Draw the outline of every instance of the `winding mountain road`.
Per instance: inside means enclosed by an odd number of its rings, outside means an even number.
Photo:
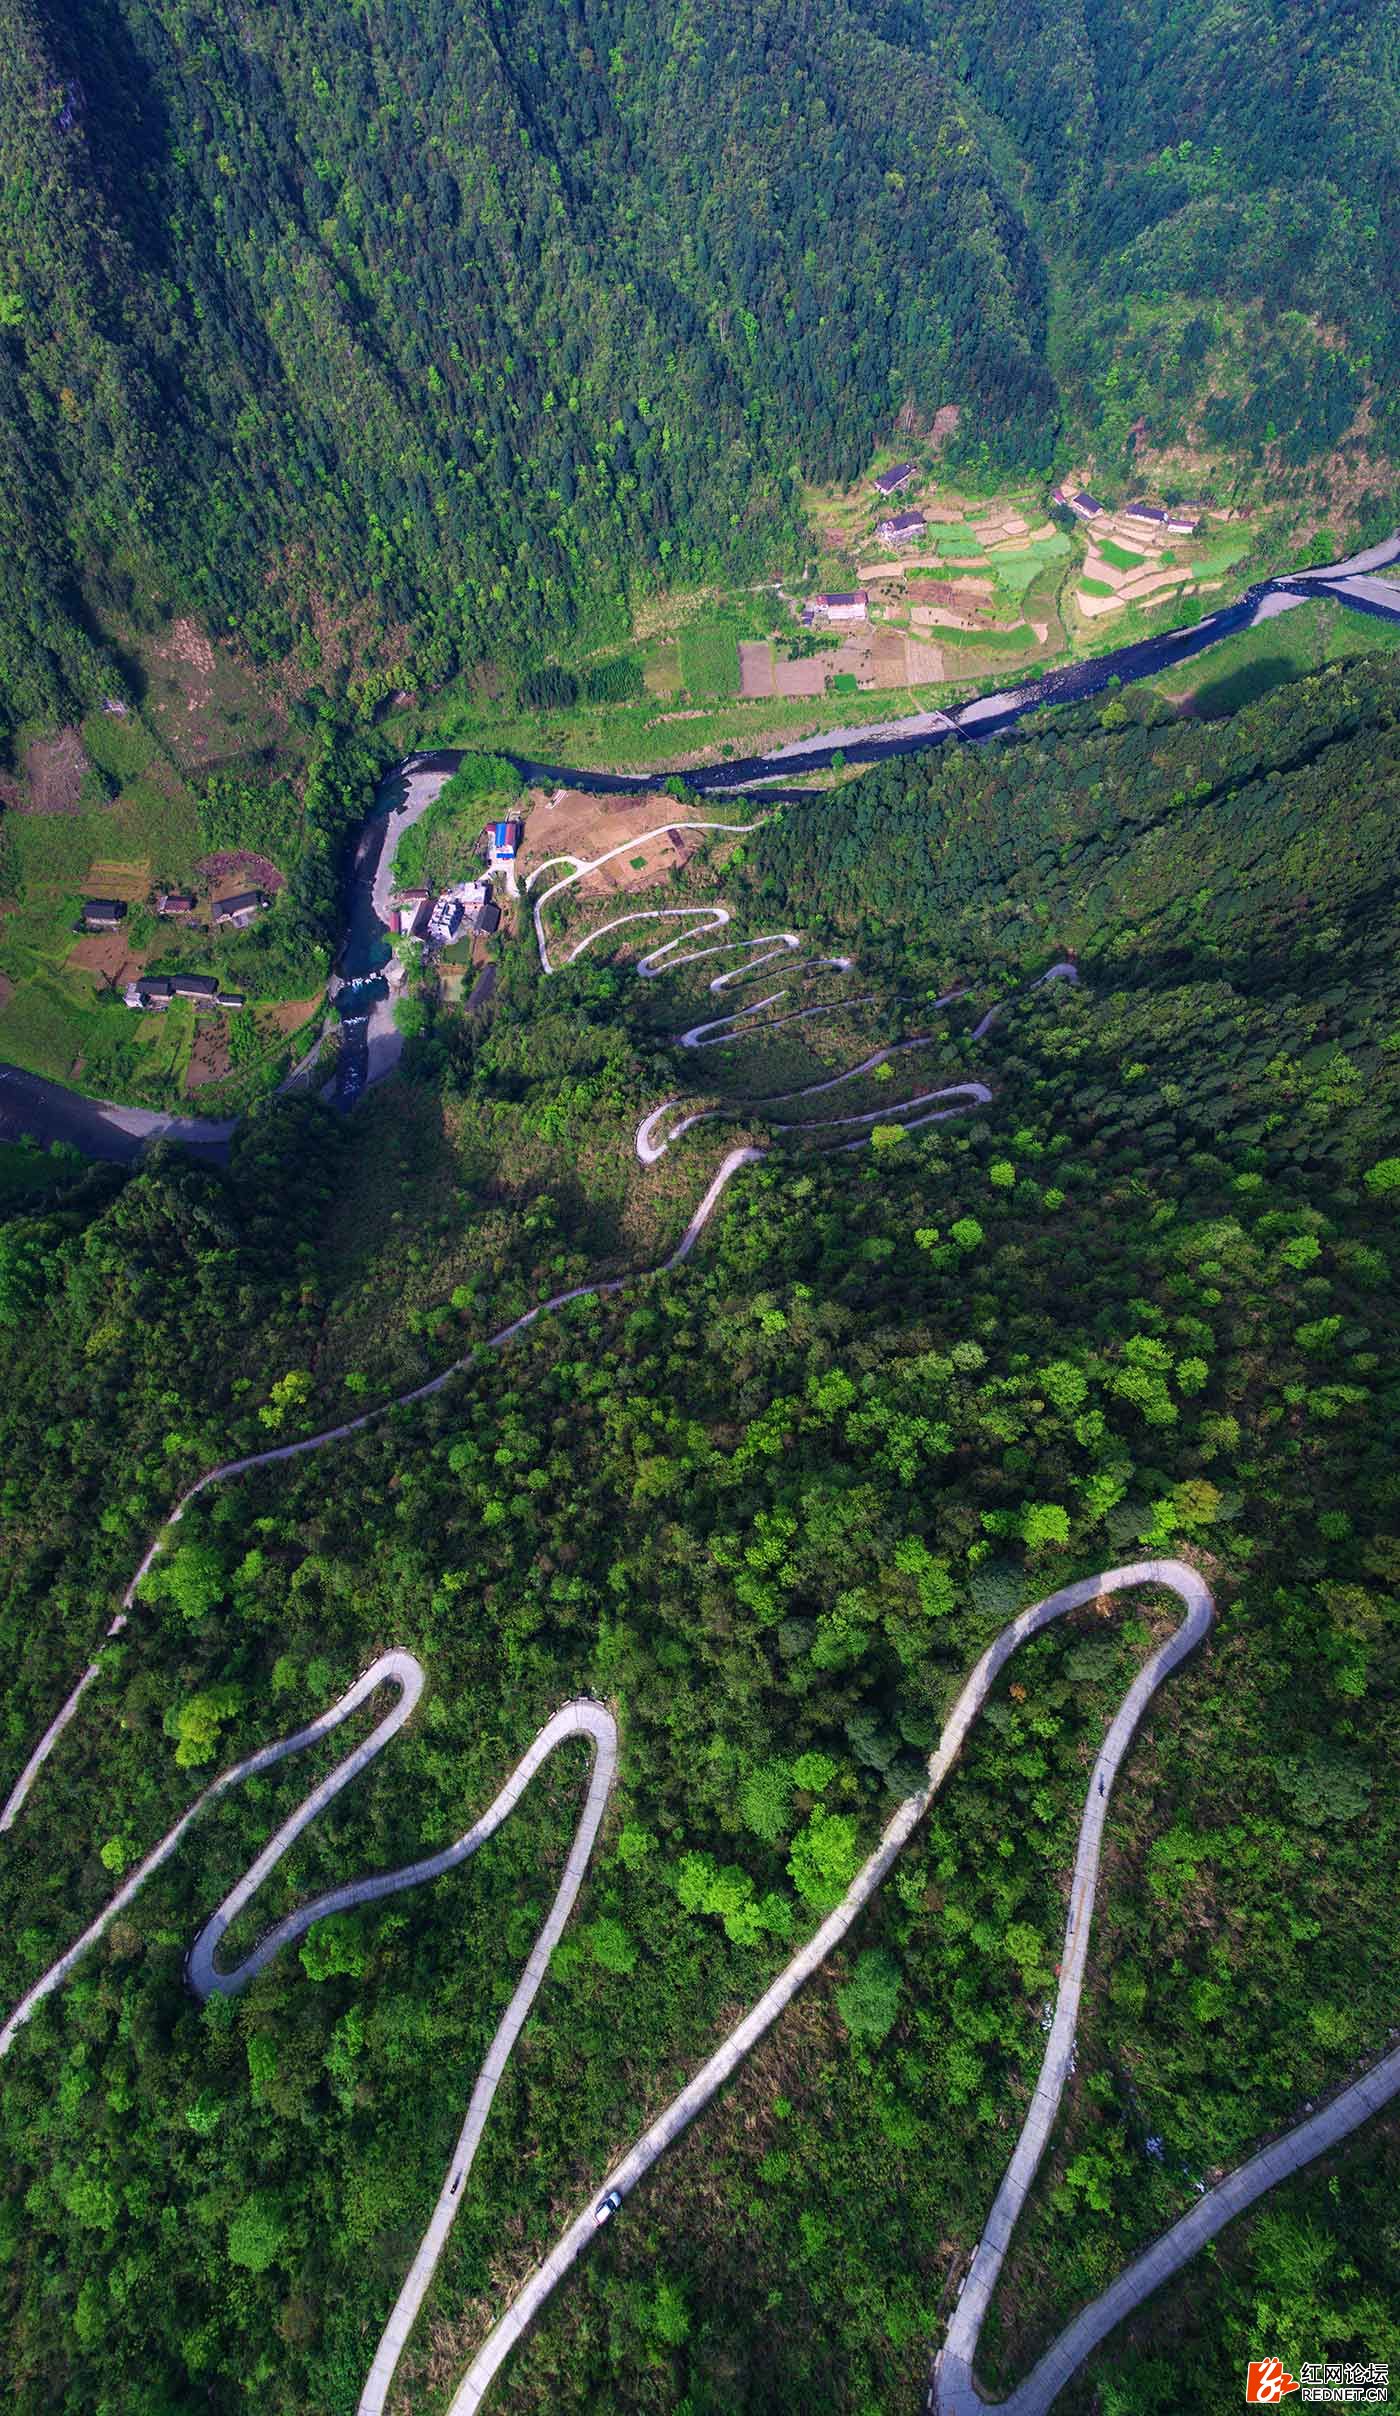
[[[368,1905],[443,1876],[471,1858],[508,1818],[545,1759],[573,1737],[586,1737],[593,1746],[592,1774],[557,1891],[479,2071],[438,2201],[379,2343],[358,2403],[358,2416],[381,2416],[397,2367],[445,2246],[499,2083],[577,1898],[615,1782],[617,1763],[617,1727],[607,1706],[589,1699],[568,1702],[542,1727],[484,1814],[450,1846],[405,1867],[353,1880],[302,1905],[271,1928],[231,1972],[220,1972],[215,1955],[225,1932],[300,1835],[377,1756],[413,1713],[425,1683],[423,1668],[411,1652],[392,1651],[380,1656],[327,1711],[297,1733],[244,1758],[211,1784],[136,1869],[74,1945],[36,1982],[0,2030],[0,2058],[41,2001],[56,1991],[207,1810],[230,1790],[327,1737],[386,1683],[398,1688],[397,1700],[375,1727],[301,1802],[200,1930],[185,1961],[188,1984],[201,2003],[212,1994],[236,1995],[282,1951],[325,1917]]]
[[[1215,1610],[1203,1578],[1179,1560],[1143,1560],[1069,1584],[1018,1615],[985,1651],[952,1706],[920,1792],[900,1805],[838,1906],[599,2186],[489,2332],[452,2398],[449,2416],[478,2410],[499,2368],[595,2233],[594,2201],[611,2190],[624,2197],[730,2078],[787,2005],[848,1934],[941,1789],[981,1708],[1017,1646],[1066,1614],[1143,1584],[1167,1588],[1183,1606],[1180,1623],[1134,1678],[1090,1773],[1072,1877],[1059,1989],[1045,2055],[1023,2129],[976,2250],[928,2388],[929,2416],[983,2416],[972,2371],[978,2338],[1018,2219],[1054,2126],[1072,2060],[1108,1800],[1140,1719],[1160,1685],[1207,1633]],[[469,1858],[508,1816],[542,1762],[569,1737],[586,1734],[595,1748],[591,1779],[559,1889],[480,2071],[438,2201],[377,2350],[359,2402],[359,2416],[378,2416],[436,2269],[498,2084],[577,1896],[617,1773],[617,1728],[604,1705],[571,1701],[544,1725],[484,1815],[451,1846],[398,1871],[371,1875],[328,1891],[285,1917],[228,1973],[215,1960],[223,1935],[297,1837],[372,1760],[413,1713],[425,1679],[413,1654],[384,1653],[329,1710],[293,1736],[245,1758],[211,1784],[116,1892],[104,1911],[28,1992],[0,2031],[1,2056],[40,2002],[60,1986],[215,1799],[331,1733],[384,1684],[398,1696],[373,1731],[304,1799],[200,1929],[186,1962],[195,1995],[237,1992],[318,1920],[432,1880]],[[1069,2326],[1005,2405],[1011,2416],[1039,2416],[1106,2333],[1257,2195],[1357,2126],[1400,2091],[1400,2049],[1321,2110],[1227,2177]],[[145,1554],[107,1634],[121,1633],[141,1583],[189,1504],[213,1484],[329,1446],[444,1388],[467,1363],[466,1356],[408,1393],[323,1432],[218,1465],[190,1486]],[[676,954],[699,915],[706,931],[728,927],[727,909],[659,910],[693,925],[642,959],[635,969],[644,977],[703,956],[769,949],[710,981],[714,993],[784,954],[795,973],[799,935],[783,933]],[[94,1662],[45,1732],[0,1813],[0,1830],[10,1830],[39,1772],[100,1670]],[[734,1173],[767,1153],[752,1147],[731,1150],[711,1180],[665,1268],[688,1257]],[[991,1099],[986,1085],[964,1082],[876,1112],[909,1117],[905,1130]],[[637,1277],[619,1277],[574,1287],[531,1309],[487,1339],[501,1347],[544,1315],[578,1298],[614,1294]],[[639,1158],[653,1165],[690,1125],[720,1111],[698,1110],[657,1135],[675,1100],[649,1112],[635,1136]],[[812,1097],[930,1039],[925,1035],[876,1052],[857,1067],[754,1106]],[[722,1020],[734,1040],[850,1001],[830,1001],[761,1027],[749,1020],[787,995],[780,990]],[[579,864],[536,903],[536,929],[544,972],[552,968],[539,907],[593,867]],[[853,1114],[798,1129],[831,1131],[876,1120]],[[1074,964],[1062,960],[1040,982],[1078,979]],[[1012,1001],[992,1006],[974,1029],[983,1037]],[[914,1117],[911,1111],[957,1095],[965,1104]],[[848,960],[819,959],[809,970],[851,970]],[[864,1146],[867,1132],[830,1146]],[[651,916],[625,915],[607,929]]]

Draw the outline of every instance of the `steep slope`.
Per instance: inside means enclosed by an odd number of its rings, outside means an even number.
[[[658,583],[768,574],[796,542],[799,480],[854,477],[906,407],[922,427],[948,402],[963,413],[953,451],[982,466],[1047,469],[1061,423],[1116,461],[1143,411],[1155,441],[1192,435],[1296,469],[1317,460],[1369,409],[1364,485],[1384,488],[1395,313],[1393,8],[1331,11],[1321,28],[1283,1],[1183,21],[1176,10],[941,0],[756,0],[736,13],[620,0],[479,0],[328,13],[320,0],[267,11],[159,0],[4,0],[0,10],[0,470],[23,561],[0,612],[0,699],[6,724],[66,709],[107,681],[84,610],[159,593],[274,658],[299,641],[314,663],[316,618],[367,600],[384,681],[542,649],[583,617],[602,637],[621,626],[620,601]]]

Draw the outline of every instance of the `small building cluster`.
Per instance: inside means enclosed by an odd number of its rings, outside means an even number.
[[[429,889],[414,889],[395,892],[390,903],[390,927],[397,936],[422,938],[428,946],[441,948],[450,944],[466,930],[488,934],[498,929],[502,912],[492,899],[490,878],[485,877],[455,884],[435,897]]]
[[[212,901],[211,917],[214,927],[245,928],[271,901],[261,890],[252,890]],[[81,909],[81,925],[86,932],[115,931],[127,916],[128,908],[124,901],[98,897],[83,898]],[[160,919],[184,918],[196,914],[198,900],[193,892],[159,891],[154,898],[154,911]]]
[[[903,489],[915,476],[916,466],[912,461],[898,463],[876,476],[873,482],[876,492],[883,498],[888,498]]]
[[[926,531],[927,523],[923,514],[916,509],[886,518],[877,524],[876,535],[885,544],[897,547],[922,538]]]
[[[1200,507],[1193,505],[1167,507],[1140,500],[1129,503],[1122,508],[1122,519],[1143,529],[1192,537],[1198,533],[1203,515]],[[1052,492],[1052,502],[1086,523],[1105,514],[1106,507],[1085,490],[1071,491],[1058,485]]]
[[[810,627],[820,623],[843,624],[863,622],[868,618],[868,593],[864,589],[847,593],[820,593],[804,608],[801,616],[805,625]]]
[[[1135,501],[1125,507],[1124,518],[1143,527],[1178,535],[1193,536],[1198,532],[1201,521],[1201,512],[1194,506],[1162,507],[1143,501]]]
[[[170,975],[142,975],[128,985],[124,993],[125,1005],[133,1010],[164,1011],[175,999],[190,999],[198,1011],[239,1010],[246,1005],[244,994],[221,989],[213,976],[178,972]]]

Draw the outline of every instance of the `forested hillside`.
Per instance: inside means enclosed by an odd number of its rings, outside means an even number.
[[[12,549],[0,621],[3,726],[61,715],[122,681],[101,634],[109,617],[165,600],[275,659],[297,642],[312,665],[339,614],[369,607],[361,671],[419,680],[549,646],[583,620],[606,636],[621,600],[658,583],[769,574],[798,543],[800,481],[855,478],[902,411],[923,431],[945,404],[961,410],[951,456],[985,468],[1050,469],[1058,441],[1099,436],[1116,461],[1141,410],[1164,439],[1204,418],[1214,441],[1298,465],[1326,453],[1374,398],[1368,493],[1383,495],[1395,324],[1393,9],[1330,9],[1319,22],[1279,0],[1186,21],[1166,6],[1011,9],[987,0],[776,0],[708,13],[632,0],[388,3],[368,13],[149,0],[4,0],[0,10],[0,463]]]
[[[643,983],[596,957],[546,983],[523,940],[484,1020],[437,1019],[378,1124],[283,1101],[248,1122],[226,1175],[160,1157],[136,1175],[15,1166],[0,1238],[6,1779],[97,1638],[171,1499],[218,1455],[297,1436],[469,1354],[450,1387],[325,1452],[229,1481],[191,1506],[33,1797],[0,1872],[6,2010],[217,1768],[316,1714],[388,1644],[422,1656],[430,1692],[375,1773],[303,1839],[229,1943],[322,1886],[435,1849],[477,1815],[540,1720],[584,1686],[617,1709],[621,1790],[485,2138],[405,2378],[412,2405],[441,2409],[492,2315],[625,2145],[828,1910],[920,1765],[969,1666],[1012,1613],[1056,1584],[1146,1552],[1182,1554],[1209,1575],[1219,1622],[1154,1706],[1113,1799],[1074,2086],[1013,2253],[987,2349],[998,2388],[1211,2179],[1378,2054],[1396,2017],[1387,1934],[1396,1830],[1400,997],[1393,821],[1400,680],[1394,666],[1350,665],[1272,695],[1230,723],[1165,723],[1145,697],[883,771],[771,823],[724,871],[738,936],[786,924],[857,943],[866,1039],[927,1033],[930,1079],[985,1078],[993,1098],[977,1115],[830,1157],[773,1128],[781,1153],[738,1177],[695,1258],[669,1275],[539,1320],[498,1352],[469,1349],[502,1318],[576,1280],[598,1153],[696,1072],[659,1034],[706,1011],[708,963]],[[346,2416],[443,2174],[477,2062],[534,1934],[577,1811],[577,1767],[559,1762],[468,1872],[316,1929],[235,2000],[197,2009],[182,1976],[190,1938],[312,1774],[270,1773],[224,1804],[25,2029],[0,2068],[0,2304],[10,2399],[23,2416],[242,2408]],[[1110,1620],[1098,1605],[1017,1655],[938,1801],[858,1931],[574,2272],[495,2394],[503,2410],[911,2412],[1037,2074],[1090,1758],[1161,1622],[1150,1590]],[[1396,2341],[1395,2143],[1384,2124],[1265,2205],[1100,2354],[1063,2404],[1147,2416],[1231,2405],[1259,2307],[1282,2356],[1387,2356]],[[793,1029],[775,1025],[704,1075],[756,1131]],[[678,1228],[722,1146],[703,1126],[650,1171]],[[1072,946],[1080,980],[1027,987]]]

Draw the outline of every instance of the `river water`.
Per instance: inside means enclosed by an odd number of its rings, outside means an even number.
[[[718,796],[750,788],[772,803],[805,799],[811,791],[772,783],[830,768],[838,754],[846,764],[866,764],[927,751],[950,741],[984,741],[1048,706],[1083,701],[1175,668],[1240,630],[1266,622],[1314,598],[1325,595],[1358,612],[1400,624],[1400,589],[1370,575],[1400,560],[1400,531],[1382,543],[1336,564],[1259,584],[1191,628],[1168,632],[1050,672],[1021,685],[970,700],[952,711],[828,731],[759,756],[696,768],[683,775],[694,792]],[[462,760],[462,750],[446,748],[412,755],[381,783],[361,833],[347,884],[343,939],[337,965],[342,1038],[336,1097],[349,1107],[371,1078],[390,1068],[397,1054],[384,974],[391,955],[386,925],[389,870],[399,836],[426,808]],[[214,1158],[224,1155],[233,1126],[116,1107],[0,1063],[0,1137],[28,1133],[44,1142],[66,1140],[93,1156],[131,1162],[152,1138],[167,1136]],[[617,773],[510,757],[523,782],[612,794],[653,791],[665,775]]]

